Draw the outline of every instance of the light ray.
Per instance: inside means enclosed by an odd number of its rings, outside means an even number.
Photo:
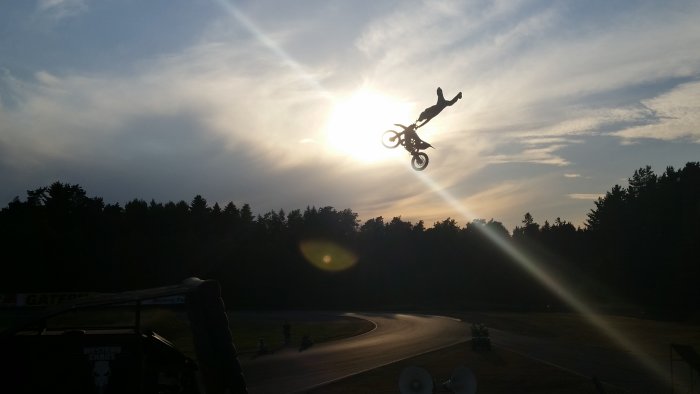
[[[333,97],[319,82],[318,80],[311,75],[290,55],[265,33],[249,18],[228,0],[214,0],[227,12],[232,16],[252,35],[263,45],[269,50],[276,55],[302,79],[324,98],[332,99]]]
[[[549,273],[543,265],[510,242],[500,234],[487,226],[474,226],[503,251],[524,270],[540,283],[561,299],[568,306],[583,316],[586,321],[613,341],[626,351],[634,355],[645,368],[666,383],[670,383],[670,377],[666,369],[646,353],[636,344],[608,323],[604,317],[596,313],[581,297],[565,286],[564,282],[559,280]],[[437,194],[451,207],[468,221],[477,218],[467,207],[425,173],[416,172],[407,166],[408,171],[415,174],[425,185]]]

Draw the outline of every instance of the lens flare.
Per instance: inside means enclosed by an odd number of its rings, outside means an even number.
[[[317,268],[326,271],[344,271],[354,266],[358,259],[355,253],[344,247],[336,243],[325,240],[305,240],[300,243],[299,247],[302,254],[306,259]]]

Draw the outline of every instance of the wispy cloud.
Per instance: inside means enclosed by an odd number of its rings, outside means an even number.
[[[88,9],[87,0],[40,0],[38,3],[38,10],[43,13],[55,19],[61,19],[77,15],[83,13]]]
[[[423,220],[429,226],[448,217],[459,219],[461,225],[466,225],[465,220],[497,218],[501,220],[505,217],[510,220],[510,211],[515,209],[519,210],[522,205],[530,201],[531,194],[522,181],[509,181],[473,190],[470,194],[458,198],[462,204],[479,217],[468,218],[456,217],[454,212],[450,207],[443,204],[435,204],[435,200],[439,198],[434,191],[415,187],[406,188],[407,193],[404,197],[391,200],[383,199],[392,203],[378,205],[374,211],[364,211],[370,213],[369,217],[384,215],[385,219],[395,216],[401,216],[406,220],[416,221]]]
[[[522,150],[520,153],[512,154],[501,154],[489,156],[487,159],[490,163],[529,163],[546,164],[558,166],[567,166],[571,162],[554,153],[566,145],[551,145],[546,147],[534,148]]]
[[[596,200],[599,198],[604,196],[604,194],[596,193],[572,193],[567,195],[569,196],[567,197],[578,200]]]
[[[270,66],[264,67],[251,56],[252,49],[224,43],[198,45],[180,54],[158,58],[143,66],[140,75],[56,76],[44,71],[37,72],[33,82],[15,86],[14,97],[21,97],[22,104],[18,109],[1,111],[3,143],[13,145],[19,160],[36,155],[71,157],[82,151],[115,148],[104,144],[106,138],[128,132],[132,120],[186,114],[201,126],[189,131],[205,138],[209,134],[220,136],[231,146],[248,143],[248,149],[275,156],[278,166],[295,159],[299,139],[318,137],[329,103],[308,87],[292,72]]]
[[[651,99],[642,102],[651,116],[651,120],[647,124],[626,128],[612,134],[627,140],[633,140],[643,138],[650,138],[664,140],[688,139],[700,144],[700,81],[680,85],[671,91]]]

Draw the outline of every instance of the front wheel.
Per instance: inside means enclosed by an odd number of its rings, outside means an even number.
[[[390,148],[395,148],[400,144],[400,140],[399,133],[395,131],[391,130],[388,130],[382,134],[382,143],[385,147]]]
[[[429,162],[429,158],[427,154],[423,152],[415,153],[412,157],[411,164],[414,170],[419,171],[420,171],[424,170],[427,166]]]

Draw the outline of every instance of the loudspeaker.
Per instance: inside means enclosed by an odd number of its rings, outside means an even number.
[[[457,394],[472,394],[476,393],[477,384],[475,376],[470,369],[464,366],[460,366],[454,370],[451,376],[447,381],[443,383],[443,387]]]
[[[410,366],[405,368],[404,368],[400,376],[399,383],[400,394],[433,394],[433,380],[431,375],[426,369],[416,366]]]

